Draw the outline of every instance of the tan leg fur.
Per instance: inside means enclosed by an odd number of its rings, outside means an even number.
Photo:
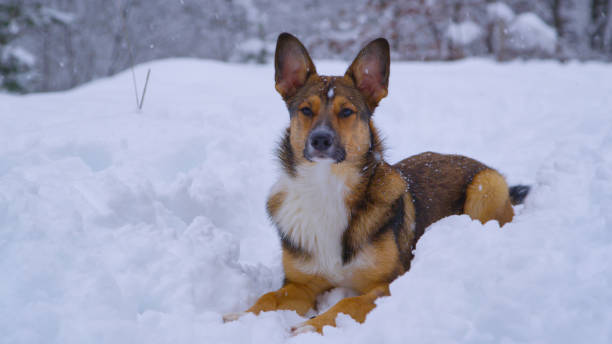
[[[303,316],[312,308],[314,307],[317,294],[309,287],[310,286],[292,283],[288,283],[277,291],[270,292],[263,295],[258,300],[247,312],[258,314],[263,311],[288,310],[294,310],[299,314]]]
[[[327,311],[297,326],[292,328],[292,334],[298,334],[304,332],[316,331],[322,333],[323,326],[336,326],[335,319],[339,313],[347,314],[360,323],[364,322],[368,313],[376,307],[375,301],[378,297],[390,295],[388,284],[381,284],[364,294],[358,296],[346,298],[340,301]]]
[[[466,192],[466,200],[464,206],[464,213],[469,215],[472,219],[476,219],[482,222],[483,224],[491,220],[497,220],[501,226],[511,221],[514,215],[513,209],[510,202],[508,187],[506,181],[497,171],[491,169],[487,169],[480,172],[476,175],[468,186]]]

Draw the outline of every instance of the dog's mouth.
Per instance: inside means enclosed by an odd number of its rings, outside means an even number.
[[[322,152],[317,150],[311,149],[310,150],[308,145],[304,150],[304,156],[308,161],[313,162],[318,162],[331,161],[335,163],[341,163],[346,159],[346,155],[345,150],[339,147],[329,152]]]

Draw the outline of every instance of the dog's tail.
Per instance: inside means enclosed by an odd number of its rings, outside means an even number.
[[[527,185],[516,185],[509,188],[509,192],[510,198],[512,205],[516,205],[521,204],[523,203],[527,195],[529,194],[531,187]]]

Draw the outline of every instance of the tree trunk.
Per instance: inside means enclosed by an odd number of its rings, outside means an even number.
[[[608,20],[607,15],[609,14],[608,12],[609,0],[591,0],[591,17],[592,21],[590,33],[590,40],[591,48],[596,51],[600,52],[604,52],[605,41],[605,37],[606,25]]]
[[[607,52],[608,59],[612,59],[612,5],[612,1],[609,1],[607,11],[607,20],[604,31],[603,36],[603,49],[606,54]]]

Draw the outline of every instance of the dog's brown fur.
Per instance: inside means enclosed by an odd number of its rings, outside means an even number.
[[[371,118],[379,101],[386,96],[389,73],[389,47],[385,39],[377,39],[364,47],[343,77],[319,76],[305,48],[296,38],[288,34],[280,34],[275,57],[276,88],[286,102],[290,115],[290,124],[278,149],[283,176],[268,198],[267,211],[279,230],[283,249],[282,259],[286,281],[281,289],[263,295],[247,312],[256,313],[283,309],[294,310],[302,316],[316,307],[316,295],[338,286],[353,288],[359,295],[344,299],[327,311],[293,329],[295,334],[308,329],[320,332],[325,325],[334,326],[337,313],[346,313],[361,323],[374,307],[376,298],[389,294],[389,283],[409,269],[416,242],[427,226],[444,217],[455,214],[467,214],[483,223],[495,219],[502,225],[512,220],[513,212],[507,184],[499,173],[477,161],[463,156],[426,153],[408,158],[392,166],[383,160],[383,148]],[[334,135],[333,144],[325,153],[327,159],[334,159],[325,177],[340,185],[344,212],[337,213],[331,206],[316,213],[303,213],[301,194],[295,190],[306,190],[302,184],[317,186],[318,181],[304,170],[323,164],[311,156],[314,132],[321,127]],[[336,258],[325,258],[331,251],[310,250],[304,235],[309,235],[315,233],[314,241],[338,240],[329,247],[339,247]],[[311,228],[305,234],[298,220],[306,218],[310,222],[322,217],[321,225],[338,223],[343,228]],[[285,209],[297,212],[299,218],[286,220]],[[339,262],[324,269],[325,259]],[[228,315],[227,321],[236,318]]]

